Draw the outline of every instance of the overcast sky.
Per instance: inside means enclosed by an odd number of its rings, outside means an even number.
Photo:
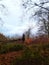
[[[4,24],[2,27],[0,24],[0,32],[1,32],[6,35],[20,34],[21,34],[25,31],[30,27],[32,27],[34,29],[32,30],[34,35],[37,31],[37,27],[35,22],[33,21],[35,20],[29,20],[29,14],[27,14],[25,18],[24,14],[25,16],[25,12],[22,6],[22,0],[2,0],[1,2],[0,0],[0,4],[4,4],[6,7],[6,9],[2,9],[0,6],[0,17],[1,17]],[[35,2],[36,2],[36,0],[32,1]],[[40,1],[38,0],[37,0],[38,2]],[[28,12],[31,13],[31,12],[32,11]],[[25,1],[26,1],[27,0],[25,0]],[[0,21],[1,21],[1,20],[0,19]]]

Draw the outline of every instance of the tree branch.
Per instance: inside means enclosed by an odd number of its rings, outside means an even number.
[[[38,3],[33,4],[44,9],[48,11],[49,13],[49,9],[46,8],[37,4]]]

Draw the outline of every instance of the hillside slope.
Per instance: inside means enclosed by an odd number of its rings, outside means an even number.
[[[0,41],[6,41],[7,39],[4,35],[0,33]]]

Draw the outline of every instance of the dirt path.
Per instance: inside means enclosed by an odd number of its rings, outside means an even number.
[[[11,52],[6,54],[0,54],[0,65],[10,65],[11,61],[15,59],[17,57],[21,56],[23,52],[24,51],[19,51],[15,52]]]

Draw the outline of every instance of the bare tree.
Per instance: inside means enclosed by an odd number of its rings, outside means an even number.
[[[4,21],[1,15],[6,16],[7,16],[8,12],[8,10],[4,3],[1,2],[4,0],[0,0],[1,4],[0,2],[0,26],[3,26],[4,22]]]
[[[25,33],[25,38],[28,38],[29,39],[31,34],[31,30],[33,29],[30,28],[26,31],[25,31],[24,35]]]
[[[40,3],[34,2],[34,4],[32,0],[26,0],[26,2],[23,1],[23,7],[25,7],[26,11],[27,12],[31,10],[32,8],[32,11],[30,17],[31,18],[35,18],[33,19],[37,18],[37,22],[38,20],[37,24],[38,22],[38,26],[40,26],[39,31],[37,32],[47,34],[49,38],[49,0],[39,0]],[[35,14],[32,14],[34,7],[36,10],[34,13]],[[37,9],[36,8],[37,6]]]

